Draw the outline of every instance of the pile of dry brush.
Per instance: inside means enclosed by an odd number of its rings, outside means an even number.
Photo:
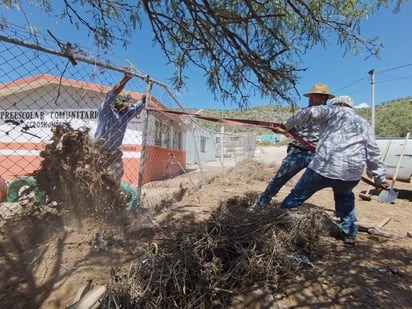
[[[287,211],[274,208],[258,212],[250,210],[250,201],[255,198],[246,194],[244,198],[235,197],[221,204],[217,211],[204,224],[185,228],[170,227],[163,230],[156,241],[141,247],[140,252],[128,269],[113,273],[108,292],[99,308],[228,308],[236,296],[248,294],[252,289],[260,289],[274,294],[282,291],[282,283],[304,267],[311,267],[311,259],[315,259],[322,251],[321,238],[325,217],[322,212],[304,208],[297,211]]]
[[[90,129],[86,127],[78,129],[73,129],[68,122],[64,124],[56,126],[53,130],[53,135],[51,141],[41,153],[40,155],[43,159],[39,170],[35,171],[34,173],[39,189],[45,192],[50,200],[56,201],[63,206],[66,211],[80,218],[92,216],[97,216],[101,218],[109,218],[113,213],[122,209],[126,208],[126,198],[122,192],[119,184],[106,172],[105,163],[108,159],[107,154],[98,147],[91,138],[89,132]]]

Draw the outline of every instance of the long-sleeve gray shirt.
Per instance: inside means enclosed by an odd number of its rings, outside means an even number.
[[[301,110],[282,124],[289,130],[294,127],[302,125],[306,123],[315,122],[320,125],[320,137],[314,158],[308,167],[323,176],[334,179],[338,179],[348,181],[355,181],[361,178],[366,162],[367,174],[375,178],[375,182],[379,184],[386,179],[386,168],[380,158],[380,150],[376,142],[374,134],[371,127],[365,119],[356,114],[352,108],[335,106],[314,106]]]

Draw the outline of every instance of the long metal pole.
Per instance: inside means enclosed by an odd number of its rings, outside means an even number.
[[[150,121],[149,117],[149,113],[147,110],[144,119],[143,117],[142,130],[142,139],[141,152],[139,168],[138,176],[137,193],[137,208],[140,208],[142,195],[142,189],[144,172],[146,152],[147,136],[149,121]],[[146,97],[146,101],[145,105],[150,107],[151,99],[151,90],[153,85],[151,81],[148,79],[148,83],[147,87],[145,91]]]
[[[370,74],[371,78],[371,113],[372,111],[371,118],[371,126],[374,133],[375,133],[375,73],[374,69],[373,69],[368,72]]]

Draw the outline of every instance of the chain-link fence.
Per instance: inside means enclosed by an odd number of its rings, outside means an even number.
[[[184,110],[182,106],[167,86],[143,74],[126,59],[124,66],[116,65],[109,61],[103,61],[97,56],[92,56],[78,46],[61,42],[50,33],[46,35],[29,33],[20,28],[3,26],[0,41],[0,172],[1,177],[9,182],[31,174],[40,167],[41,159],[40,153],[52,137],[52,128],[58,124],[69,123],[74,129],[87,127],[91,136],[96,132],[98,107],[112,88],[124,75],[126,65],[133,78],[127,84],[125,88],[137,101],[145,92],[148,99],[146,106],[162,109]],[[225,151],[231,157],[237,160],[253,156],[255,140],[253,135],[240,136],[221,134],[201,127],[192,119],[186,119],[174,115],[144,110],[141,114],[131,120],[128,125],[121,147],[123,154],[124,173],[122,183],[135,191],[135,206],[143,205],[152,208],[172,199],[172,192],[161,183],[177,175],[187,175],[186,183],[180,184],[180,188],[187,186],[198,187],[205,183],[205,175],[201,166],[207,162],[220,160],[226,156]],[[199,164],[199,182],[194,182],[187,172],[189,164]]]

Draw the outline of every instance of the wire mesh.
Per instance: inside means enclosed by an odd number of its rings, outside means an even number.
[[[133,76],[124,89],[138,99],[146,90],[149,100],[146,105],[164,109],[185,110],[166,85],[142,74],[128,59],[122,66],[88,53],[79,46],[61,42],[50,33],[46,35],[31,32],[12,26],[3,26],[0,42],[0,176],[8,182],[31,174],[40,167],[41,159],[39,155],[52,136],[52,128],[58,124],[69,123],[74,129],[87,127],[93,137],[97,124],[97,108],[105,98],[107,93],[123,76],[127,69]],[[198,189],[206,182],[202,167],[207,162],[220,160],[223,168],[224,164],[220,158],[225,157],[224,152],[236,160],[253,157],[255,141],[254,135],[220,134],[202,127],[195,120],[161,113],[144,111],[129,122],[121,148],[123,154],[124,174],[122,179],[123,185],[136,191],[136,199],[133,207],[144,207],[154,209],[174,199],[176,188],[164,187],[164,181],[179,175],[185,175],[178,189],[191,188]],[[200,175],[195,182],[193,175],[188,173],[190,165],[199,165],[195,170]],[[223,149],[218,144],[222,137],[225,142]]]

